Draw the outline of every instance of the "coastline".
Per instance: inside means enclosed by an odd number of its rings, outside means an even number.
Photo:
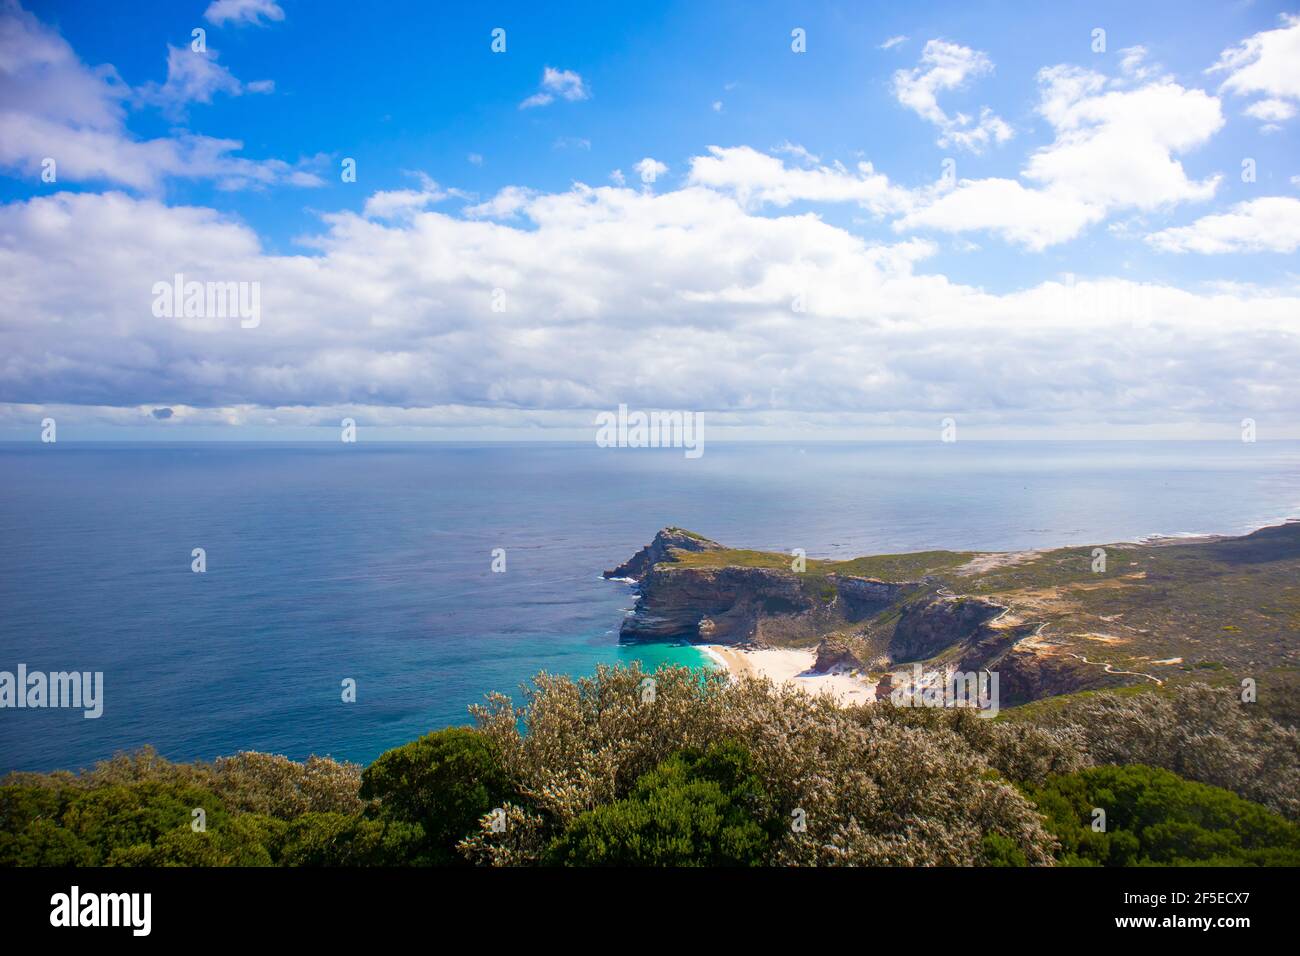
[[[876,682],[853,676],[847,672],[816,673],[812,670],[816,657],[815,650],[804,648],[767,648],[714,644],[696,644],[698,648],[734,679],[753,677],[769,679],[778,686],[791,684],[809,694],[830,693],[841,704],[865,704],[874,701]]]

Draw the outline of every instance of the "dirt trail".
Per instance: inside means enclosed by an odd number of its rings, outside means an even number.
[[[1068,656],[1074,657],[1089,665],[1102,666],[1107,673],[1116,675],[1137,676],[1143,677],[1152,681],[1159,686],[1163,686],[1164,682],[1162,679],[1146,673],[1120,670],[1115,669],[1110,663],[1098,661],[1089,661],[1084,655],[1071,652],[1067,652]]]

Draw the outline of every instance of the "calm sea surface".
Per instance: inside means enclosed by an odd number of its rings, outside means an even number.
[[[302,757],[314,752],[364,762],[431,729],[468,721],[467,707],[492,690],[511,692],[536,671],[590,673],[598,664],[630,661],[704,663],[698,651],[684,646],[619,647],[616,629],[633,600],[628,585],[599,579],[668,524],[680,525],[741,548],[805,549],[812,558],[931,549],[999,550],[1124,540],[1150,534],[1241,532],[1300,513],[1300,443],[1296,442],[711,444],[702,458],[687,461],[681,451],[552,444],[0,444],[0,670],[103,671],[106,685],[103,717],[92,721],[71,710],[0,710],[0,770],[75,767],[148,742],[173,759],[209,758],[247,748]],[[357,703],[339,700],[344,678],[357,681]],[[191,551],[206,549],[207,572],[191,572]],[[490,571],[495,548],[506,549],[506,573]]]

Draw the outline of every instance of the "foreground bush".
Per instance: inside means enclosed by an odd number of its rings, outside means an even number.
[[[414,742],[386,752],[362,773],[361,799],[379,801],[376,813],[385,819],[418,826],[422,832],[419,863],[441,865],[465,861],[455,850],[459,840],[474,829],[479,819],[514,795],[514,789],[499,762],[492,739],[465,728],[455,728],[428,734]]]
[[[1164,769],[1138,765],[1100,767],[1050,779],[1042,788],[1031,788],[1030,794],[1060,845],[1059,858],[1067,865],[1131,866],[1136,865],[1300,865],[1300,827],[1279,815],[1223,789],[1183,779]],[[1097,811],[1104,811],[1104,832],[1093,829]]]
[[[1228,692],[1193,686],[1162,694],[1084,696],[990,722],[967,711],[873,705],[847,708],[757,679],[730,683],[724,674],[665,667],[649,675],[636,668],[603,668],[587,679],[539,675],[519,706],[499,694],[474,710],[476,726],[439,731],[387,752],[367,768],[315,757],[304,762],[249,752],[207,763],[174,764],[148,749],[108,760],[82,773],[11,774],[0,783],[0,865],[248,865],[349,866],[473,863],[491,865],[1009,865],[1229,862],[1235,864],[1296,862],[1295,826],[1248,799],[1293,817],[1300,808],[1300,752],[1295,731],[1255,716]],[[1093,807],[1107,809],[1108,832],[1091,831]]]
[[[537,864],[547,858],[549,847],[585,813],[628,798],[639,778],[681,750],[705,751],[712,742],[729,739],[743,745],[752,758],[755,773],[782,824],[764,862],[775,865],[977,865],[988,862],[986,834],[997,835],[1029,864],[1051,863],[1052,839],[1025,798],[950,728],[920,729],[886,716],[840,708],[831,701],[753,679],[728,684],[725,675],[665,667],[654,672],[653,694],[646,694],[646,674],[634,668],[601,668],[593,677],[577,679],[540,674],[520,709],[499,694],[475,712],[480,730],[496,743],[503,767],[519,791],[520,801],[506,808],[507,827],[500,833],[485,825],[463,843],[462,850],[475,862],[499,865]]]
[[[1160,693],[1150,692],[1127,696],[1098,693],[1071,698],[1033,714],[1031,721],[1044,730],[1069,735],[1078,740],[1092,762],[1099,764],[1142,764],[1166,769],[1188,779],[1225,788],[1294,820],[1300,820],[1300,733],[1257,714],[1232,689],[1190,685]]]
[[[646,866],[757,866],[769,860],[772,837],[781,826],[747,750],[736,742],[714,744],[706,752],[684,751],[672,756],[637,781],[627,798],[593,809],[575,819],[551,847],[546,859],[547,864]]]

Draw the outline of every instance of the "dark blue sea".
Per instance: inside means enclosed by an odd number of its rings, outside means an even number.
[[[925,443],[713,444],[695,461],[672,449],[620,449],[552,443],[506,444],[0,444],[0,670],[104,672],[104,715],[89,721],[76,710],[0,709],[0,770],[74,768],[147,743],[173,759],[209,758],[250,748],[302,758],[314,752],[364,762],[429,730],[468,721],[467,707],[492,689],[512,693],[536,671],[586,674],[602,663],[672,661],[704,665],[700,652],[683,646],[620,647],[616,632],[633,599],[629,586],[599,577],[669,525],[680,525],[738,547],[807,551],[813,558],[932,549],[999,550],[1127,540],[1158,533],[1242,532],[1300,514],[1300,442],[985,442]],[[207,572],[191,572],[192,549],[206,549]],[[357,702],[341,702],[341,681],[356,680]],[[505,548],[506,573],[490,570],[495,548]]]

